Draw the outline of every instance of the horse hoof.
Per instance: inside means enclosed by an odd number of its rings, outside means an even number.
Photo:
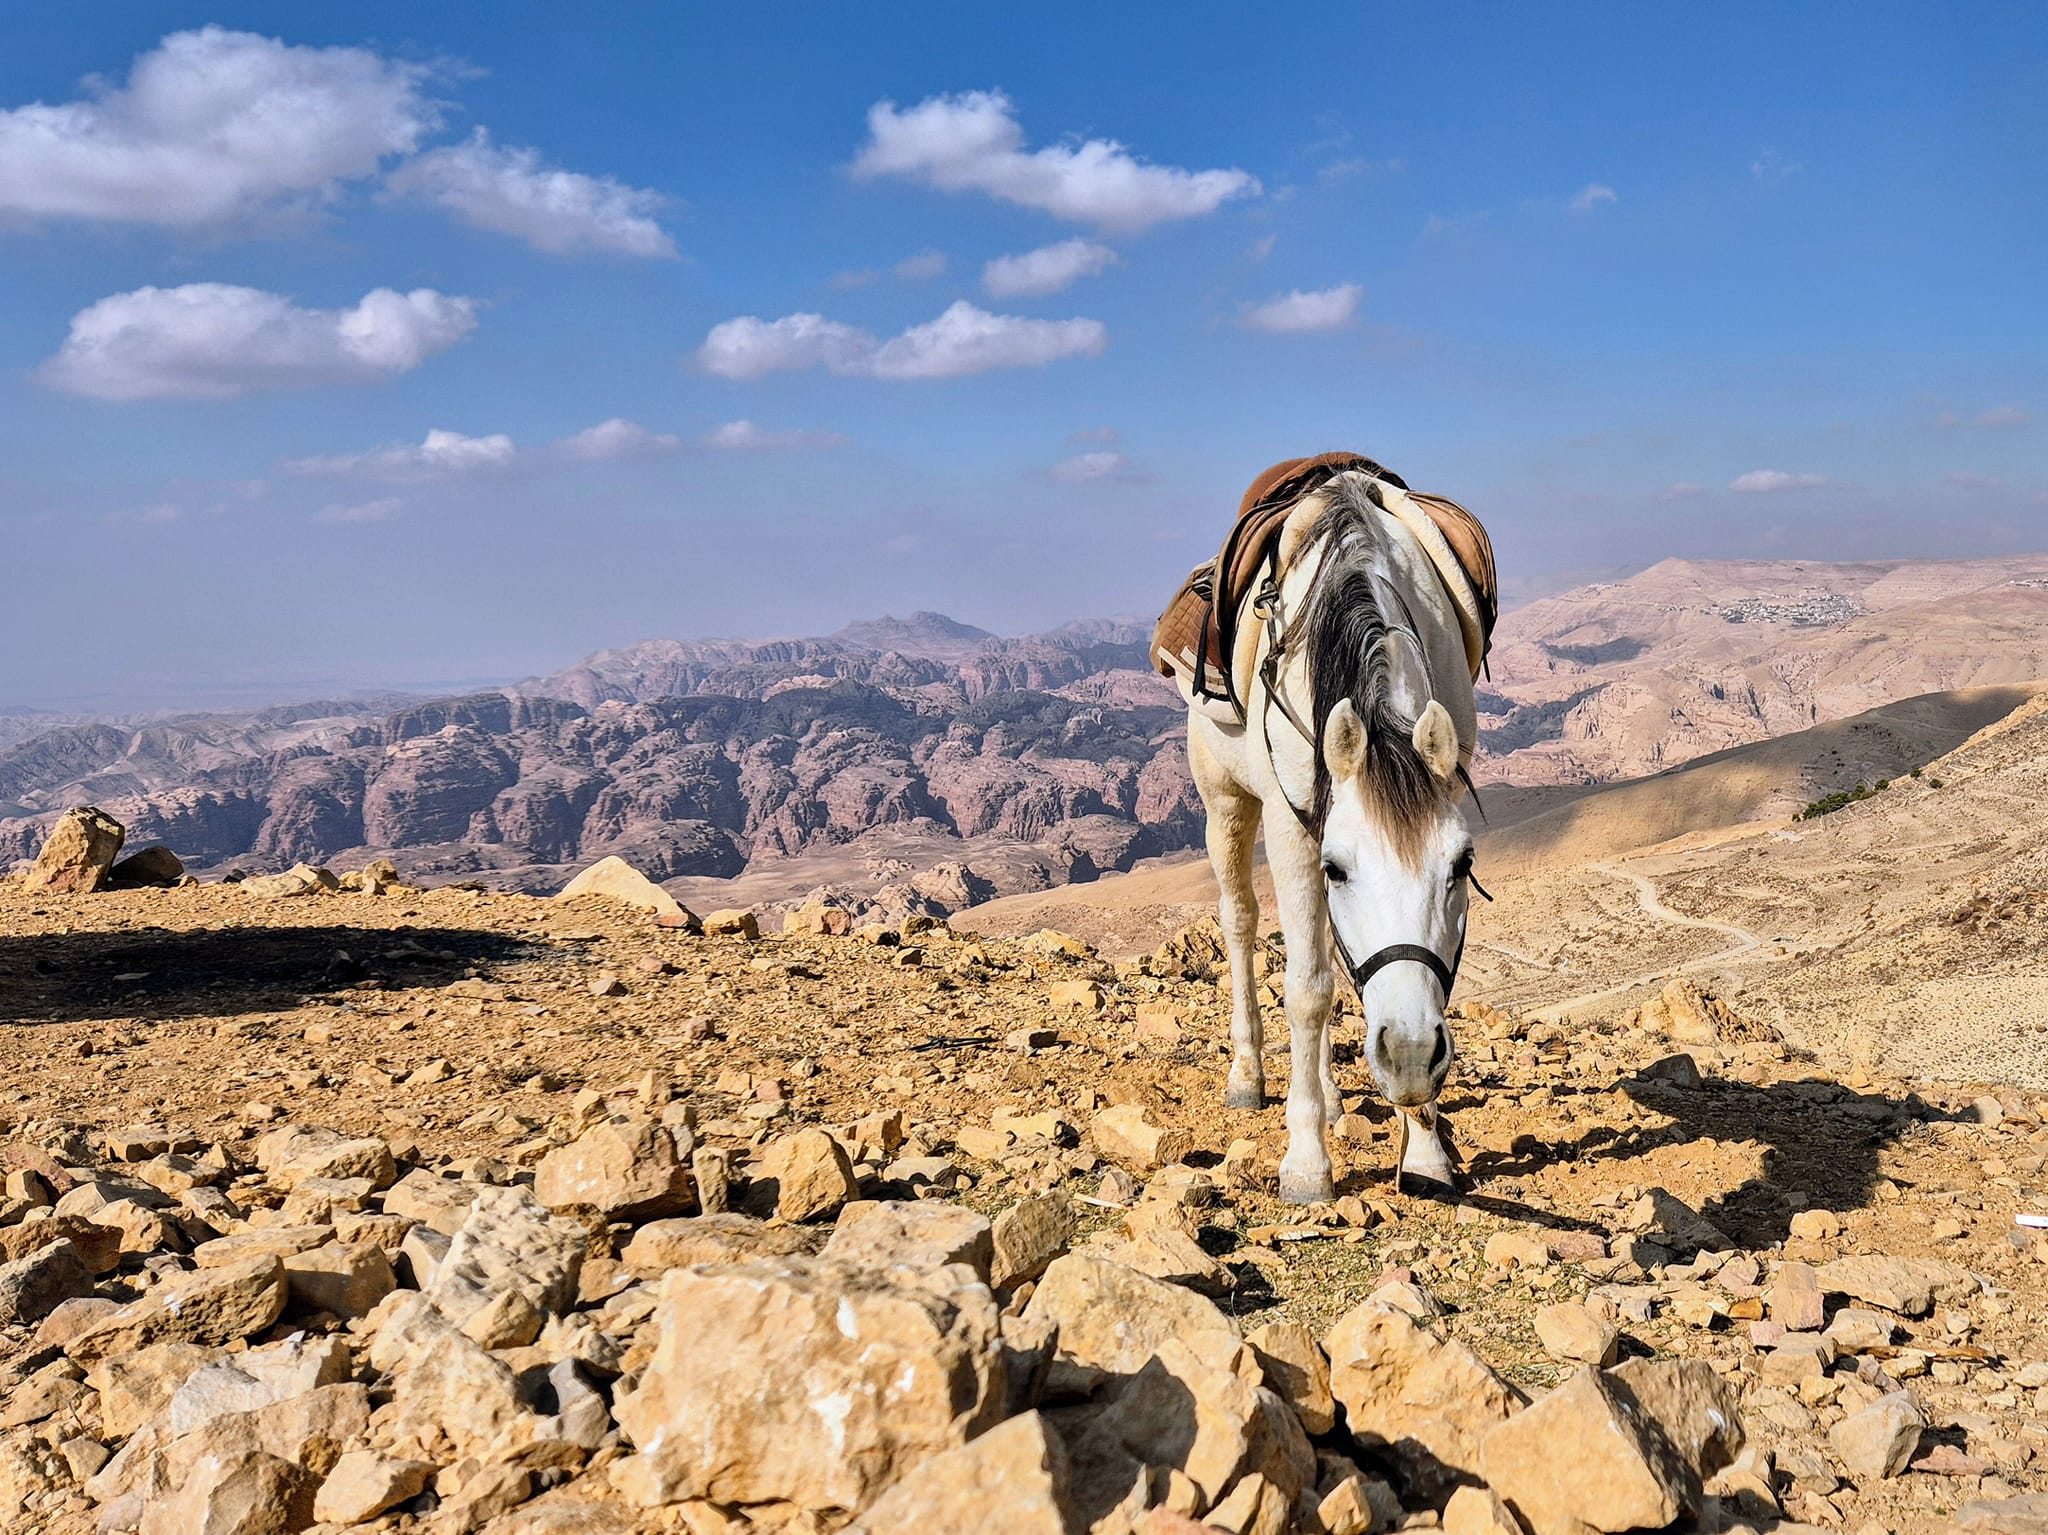
[[[1233,1084],[1226,1088],[1225,1107],[1232,1110],[1260,1110],[1266,1105],[1263,1084],[1244,1086]]]
[[[1459,1204],[1462,1200],[1462,1191],[1456,1184],[1420,1173],[1411,1171],[1397,1174],[1398,1192],[1404,1192],[1413,1197],[1449,1204]]]
[[[1330,1202],[1334,1197],[1334,1180],[1328,1172],[1318,1177],[1288,1174],[1283,1170],[1279,1179],[1279,1198],[1287,1204],[1308,1205]]]

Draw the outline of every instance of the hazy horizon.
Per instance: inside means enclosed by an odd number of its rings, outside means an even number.
[[[2046,243],[2048,16],[2031,7],[1730,9],[1699,17],[1606,6],[1545,15],[1451,8],[1416,17],[1313,5],[1281,14],[911,8],[781,19],[687,6],[613,5],[592,19],[533,6],[297,12],[169,2],[21,14],[0,63],[0,514],[10,573],[0,611],[0,701],[289,698],[545,674],[589,652],[662,636],[823,634],[856,619],[931,608],[1001,633],[1035,632],[1083,615],[1156,612],[1187,567],[1214,550],[1244,482],[1277,457],[1353,447],[1474,508],[1491,527],[1510,594],[1544,593],[1667,558],[1898,558],[2009,554],[2048,545],[2048,477],[2038,450],[2048,346],[2035,254]],[[1245,89],[1242,59],[1358,59],[1293,93]]]

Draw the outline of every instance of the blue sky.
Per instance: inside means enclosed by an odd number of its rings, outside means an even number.
[[[1011,633],[1083,615],[1149,613],[1218,540],[1243,483],[1276,457],[1355,447],[1481,512],[1511,585],[1531,591],[1672,556],[1852,558],[1993,553],[2046,545],[2048,14],[2029,6],[1589,7],[1167,7],[215,6],[16,7],[0,71],[0,704],[107,705],[518,676],[649,635],[821,633],[851,618],[929,606]]]

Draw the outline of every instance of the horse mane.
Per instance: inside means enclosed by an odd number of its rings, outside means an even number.
[[[1389,548],[1376,510],[1360,477],[1340,474],[1320,488],[1326,504],[1306,533],[1302,548],[1321,546],[1319,564],[1301,615],[1307,645],[1314,731],[1314,818],[1320,825],[1328,816],[1334,788],[1322,745],[1328,720],[1338,702],[1349,699],[1364,728],[1366,744],[1361,771],[1364,804],[1388,835],[1402,861],[1412,866],[1420,857],[1426,834],[1449,791],[1431,770],[1413,742],[1413,721],[1402,718],[1394,703],[1389,637],[1398,632],[1413,633],[1413,619],[1404,611],[1390,618],[1381,595],[1386,583],[1375,579],[1376,558]]]

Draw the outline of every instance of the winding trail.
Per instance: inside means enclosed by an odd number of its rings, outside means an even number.
[[[1607,988],[1558,1001],[1539,1004],[1535,1010],[1551,1014],[1560,1014],[1625,993],[1640,987],[1684,972],[1726,962],[1762,947],[1765,940],[1739,925],[1711,919],[1692,917],[1672,909],[1660,901],[1656,887],[1649,877],[1605,863],[1587,865],[1592,870],[1633,885],[1638,904],[1646,915],[1670,925],[1718,931],[1734,941],[1727,947],[1676,965],[1663,965]]]

